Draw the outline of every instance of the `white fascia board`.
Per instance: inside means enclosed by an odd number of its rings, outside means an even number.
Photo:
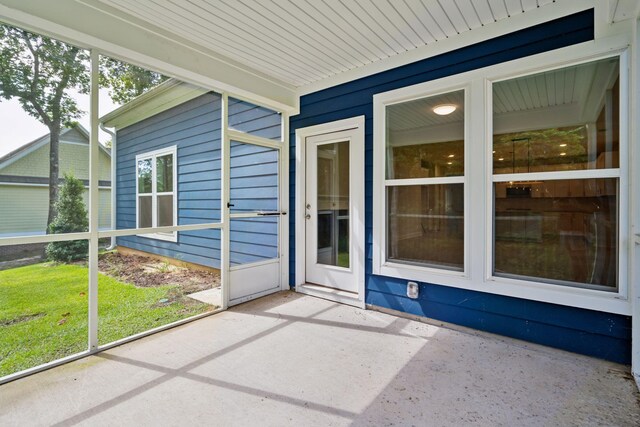
[[[435,42],[370,64],[366,66],[353,69],[340,73],[328,78],[299,87],[298,92],[300,96],[308,94],[405,65],[471,45],[559,18],[589,9],[595,8],[596,21],[600,20],[602,15],[608,13],[608,9],[597,0],[556,0],[556,2],[459,34],[453,37]]]
[[[235,61],[197,45],[178,36],[127,15],[96,0],[66,0],[46,1],[2,0],[0,7],[0,20],[42,34],[88,49],[95,49],[106,55],[163,73],[217,92],[226,92],[233,96],[289,113],[298,111],[298,97],[294,87],[260,71],[252,69]]]
[[[100,122],[105,126],[110,128],[121,129],[167,110],[204,94],[209,91],[198,86],[172,79],[167,81],[138,97],[126,104],[100,118]]]

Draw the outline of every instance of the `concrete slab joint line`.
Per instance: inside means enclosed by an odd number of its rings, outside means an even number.
[[[482,425],[640,425],[639,394],[625,366],[485,333],[455,330],[375,311],[364,310],[286,291],[247,303],[224,312],[1,386],[0,425],[212,425],[459,425],[475,423]]]

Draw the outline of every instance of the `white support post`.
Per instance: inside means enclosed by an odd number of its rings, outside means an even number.
[[[632,313],[632,353],[631,357],[632,373],[637,385],[640,387],[640,194],[638,190],[640,186],[640,168],[631,166],[629,170],[630,174],[630,215],[631,221],[630,232],[630,283],[629,290]],[[639,126],[640,114],[640,21],[636,18],[633,27],[633,32],[630,67],[630,115],[629,119],[630,127],[629,149],[630,154],[629,165],[638,165],[638,158],[640,154],[640,130]]]
[[[221,277],[222,309],[227,309],[229,304],[230,286],[230,279],[229,275],[230,271],[230,211],[228,204],[230,201],[230,141],[228,131],[228,94],[224,93],[222,96],[221,121],[222,119],[221,134],[221,142],[222,146],[221,155],[221,226],[221,263],[220,265]]]
[[[289,117],[288,113],[282,112],[282,146],[280,160],[280,181],[279,179],[280,191],[279,193],[281,198],[279,208],[281,212],[286,212],[287,216],[280,216],[280,231],[279,240],[281,279],[281,290],[289,290],[289,220],[290,216],[289,195]]]
[[[88,317],[88,341],[89,351],[95,351],[98,347],[98,232],[99,210],[99,191],[98,187],[99,169],[99,154],[100,150],[98,129],[99,123],[98,81],[99,73],[99,56],[96,50],[92,50],[90,55],[91,61],[90,116],[90,163],[89,208],[89,287],[88,294],[89,298]]]

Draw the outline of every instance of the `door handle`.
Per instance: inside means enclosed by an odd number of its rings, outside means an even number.
[[[288,213],[284,212],[260,212],[256,214],[259,216],[276,216],[285,215]]]

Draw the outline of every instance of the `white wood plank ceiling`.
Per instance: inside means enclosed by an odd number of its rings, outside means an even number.
[[[557,0],[99,0],[105,4],[228,58],[294,86],[299,87],[415,49],[544,6]]]

